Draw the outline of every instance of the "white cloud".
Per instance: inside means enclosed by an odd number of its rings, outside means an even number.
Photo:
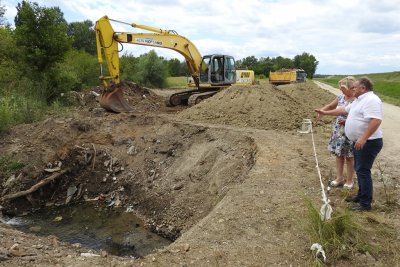
[[[39,5],[60,7],[69,22],[88,19],[94,22],[104,15],[122,21],[175,30],[192,41],[203,55],[213,53],[223,53],[232,55],[237,59],[253,55],[258,58],[279,56],[290,57],[306,52],[314,55],[319,62],[317,73],[337,73],[350,74],[400,70],[398,42],[400,42],[400,7],[397,0],[296,0],[222,0],[211,2],[188,0],[147,1],[143,0],[130,1],[82,0],[78,1],[54,0],[36,0]],[[125,50],[137,55],[148,51],[152,48],[125,44]],[[11,23],[16,13],[14,8],[19,1],[4,1],[7,9],[8,19]],[[175,57],[182,59],[178,53],[164,49],[156,49],[158,54],[168,58]],[[131,28],[117,26],[116,30],[131,31],[138,32]]]

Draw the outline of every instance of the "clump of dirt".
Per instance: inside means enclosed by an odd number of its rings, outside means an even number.
[[[164,98],[160,96],[155,94],[148,88],[142,87],[135,83],[131,82],[120,82],[122,83],[118,86],[123,89],[125,96],[128,101],[133,107],[135,111],[143,112],[144,111],[154,111],[162,109],[165,107]]]
[[[296,84],[298,85],[279,86],[267,85],[249,86],[235,85],[224,90],[195,106],[180,113],[178,117],[185,119],[199,121],[245,127],[264,129],[291,130],[299,128],[304,118],[314,118],[315,114],[314,109],[321,107],[332,101],[334,97],[329,93],[319,88],[312,84]]]
[[[133,108],[135,112],[146,112],[160,110],[167,110],[164,104],[164,97],[158,95],[153,93],[151,89],[143,87],[135,83],[123,81],[115,86],[123,90],[124,96],[127,101]],[[69,98],[71,102],[83,107],[91,109],[100,108],[99,101],[100,96],[101,98],[102,90],[100,87],[94,87],[90,91],[82,92],[71,92]]]

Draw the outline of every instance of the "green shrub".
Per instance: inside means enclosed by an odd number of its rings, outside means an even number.
[[[19,95],[15,95],[11,96],[5,96],[1,97],[0,102],[0,131],[4,131],[8,129],[12,126],[22,123],[30,123],[39,120],[43,117],[45,113],[48,108],[44,102],[33,97],[27,97]]]
[[[163,64],[163,59],[157,56],[156,51],[152,50],[146,54],[141,56],[138,63],[137,70],[133,75],[133,80],[141,85],[151,87],[157,87],[162,88],[166,86],[167,72],[168,74],[165,64]]]
[[[72,50],[67,53],[65,60],[57,65],[57,69],[60,73],[58,79],[61,86],[68,88],[68,91],[72,90],[79,91],[88,87],[95,86],[99,85],[98,72],[98,65],[96,57],[88,53],[83,51]]]
[[[10,100],[3,97],[0,100],[0,132],[1,132],[9,128],[12,123],[12,113],[10,109]]]

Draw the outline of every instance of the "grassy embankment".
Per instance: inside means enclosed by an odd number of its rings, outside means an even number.
[[[400,72],[390,72],[388,73],[365,74],[363,75],[354,75],[356,78],[364,76],[368,77],[373,81],[375,93],[380,96],[380,97],[384,102],[392,104],[400,107]],[[347,75],[334,75],[336,76],[331,76],[327,78],[319,78],[315,80],[317,80],[331,85],[337,88],[338,81]]]
[[[168,77],[167,80],[167,88],[178,88],[187,87],[188,82],[188,78],[184,76],[180,76],[182,77]]]

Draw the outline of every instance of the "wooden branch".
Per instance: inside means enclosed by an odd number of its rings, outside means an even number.
[[[1,198],[0,197],[0,202],[4,202],[5,201],[10,200],[23,196],[30,194],[36,191],[40,188],[47,184],[66,173],[67,172],[71,170],[68,168],[67,168],[46,178],[42,180],[38,183],[32,186],[30,189],[11,194],[6,195]]]

